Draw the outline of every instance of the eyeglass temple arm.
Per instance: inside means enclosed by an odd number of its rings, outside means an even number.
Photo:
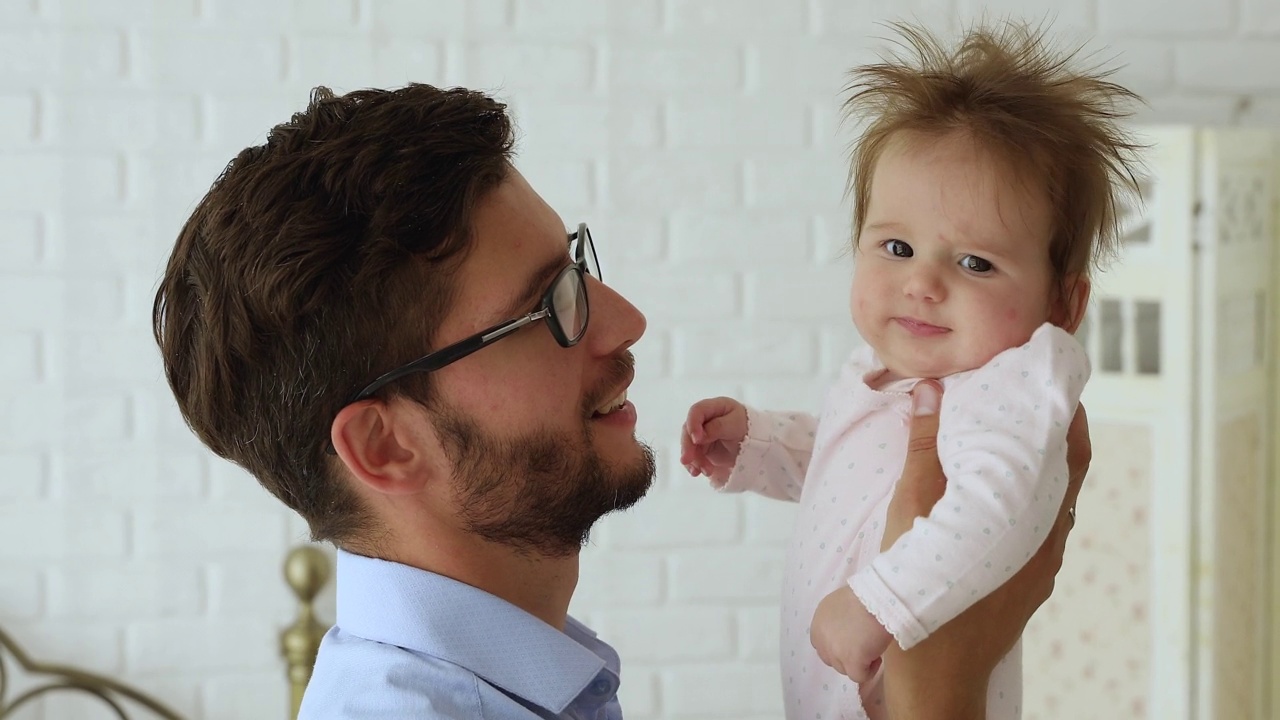
[[[539,310],[524,316],[493,327],[476,335],[465,339],[429,355],[418,362],[407,365],[387,373],[372,382],[358,394],[352,402],[367,399],[384,386],[407,375],[419,372],[432,372],[452,363],[525,326],[547,316],[547,310]]]

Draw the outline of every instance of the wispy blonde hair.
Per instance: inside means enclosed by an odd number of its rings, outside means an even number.
[[[1008,20],[967,29],[952,48],[921,27],[900,22],[890,26],[897,32],[896,47],[878,62],[850,70],[849,98],[843,106],[848,119],[867,124],[853,150],[850,181],[854,199],[854,245],[866,219],[872,176],[877,162],[893,138],[904,130],[938,137],[954,131],[964,131],[1030,180],[1044,182],[1054,214],[1049,258],[1059,284],[1070,274],[1085,274],[1116,251],[1119,241],[1119,207],[1124,193],[1137,194],[1138,145],[1120,125],[1139,96],[1108,79],[1115,70],[1096,67],[1075,68],[1080,50],[1061,53],[1048,45],[1044,28]]]

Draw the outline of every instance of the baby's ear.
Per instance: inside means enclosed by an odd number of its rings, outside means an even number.
[[[1072,274],[1065,278],[1055,292],[1056,296],[1051,307],[1049,321],[1070,333],[1075,333],[1083,320],[1090,296],[1091,286],[1090,280],[1082,274]]]

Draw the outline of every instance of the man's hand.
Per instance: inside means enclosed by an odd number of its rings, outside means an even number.
[[[885,655],[885,693],[891,717],[918,720],[945,718],[952,720],[984,717],[987,683],[997,662],[1012,649],[1033,613],[1052,593],[1055,577],[1061,566],[1066,539],[1074,521],[1075,504],[1092,456],[1086,412],[1080,405],[1067,433],[1070,483],[1055,524],[1038,552],[1006,583],[906,652],[891,644]],[[882,547],[888,548],[920,516],[927,515],[944,491],[946,481],[937,458],[936,439],[941,390],[934,381],[922,381],[913,392],[914,407],[907,461],[890,505]]]

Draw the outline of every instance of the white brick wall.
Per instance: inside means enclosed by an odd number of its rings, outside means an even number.
[[[846,317],[844,162],[849,132],[838,125],[838,93],[848,66],[872,57],[878,21],[915,17],[943,29],[1002,11],[1052,18],[1067,37],[1091,36],[1129,65],[1118,78],[1148,97],[1142,121],[1280,124],[1280,0],[429,0],[16,0],[0,4],[0,621],[36,654],[135,679],[195,718],[283,718],[287,698],[274,635],[290,618],[293,603],[277,571],[287,547],[303,538],[303,528],[245,475],[199,448],[173,409],[149,333],[149,304],[159,269],[189,208],[232,154],[303,105],[312,84],[348,89],[419,81],[494,89],[513,104],[522,133],[522,168],[571,225],[584,218],[594,226],[607,278],[648,313],[651,331],[638,349],[640,430],[662,453],[657,489],[639,508],[603,523],[586,553],[575,609],[616,643],[628,669],[622,693],[631,719],[778,718],[775,598],[791,509],[755,499],[718,496],[681,473],[674,456],[676,431],[687,403],[706,394],[735,393],[756,402],[810,409],[854,337]],[[86,706],[50,702],[43,717],[76,717]]]

